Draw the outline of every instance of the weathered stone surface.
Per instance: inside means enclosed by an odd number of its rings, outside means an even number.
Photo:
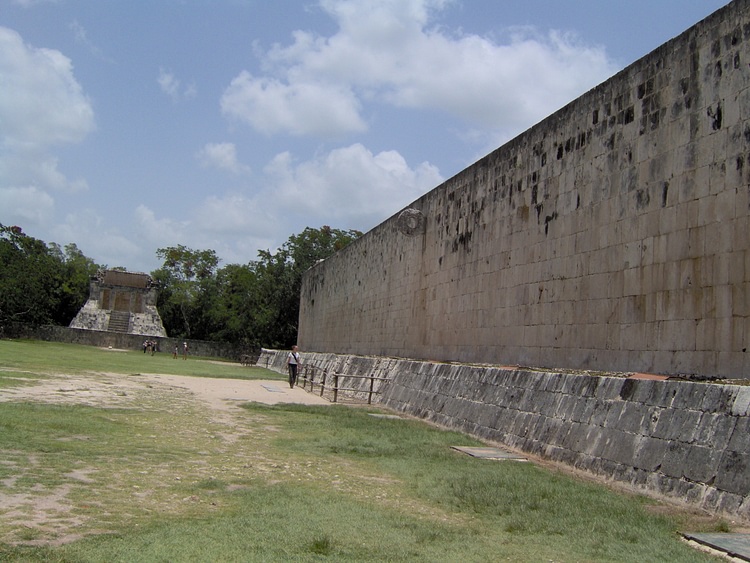
[[[668,447],[668,442],[658,439],[645,436],[641,436],[634,453],[634,457],[631,463],[635,467],[648,472],[655,472],[659,471],[664,460],[664,457]]]
[[[737,394],[732,407],[732,413],[738,416],[747,416],[750,412],[750,387],[742,387]]]
[[[723,411],[713,411],[705,413],[700,420],[693,436],[696,445],[713,447],[719,450],[724,450],[727,446],[738,420],[744,420],[734,416],[727,416],[728,408]]]
[[[750,314],[750,236],[750,133],[750,0],[735,0],[434,189],[332,257],[308,270],[303,280],[300,307],[299,344],[307,350],[501,365],[685,375],[697,378],[750,378],[750,355],[747,338]],[[690,398],[673,395],[677,391],[654,384],[653,405],[670,409],[672,400],[685,405]],[[597,386],[578,388],[582,381],[566,380],[580,395],[604,398]],[[744,398],[737,408],[748,408]]]
[[[709,482],[714,478],[718,471],[718,466],[721,456],[721,452],[713,448],[703,447],[691,447],[688,453],[683,471],[683,476],[687,479],[694,482],[703,483]]]
[[[338,358],[334,355],[303,352],[303,362],[333,373],[346,365],[365,376],[376,374],[386,380],[374,382],[377,394],[372,401],[405,413],[514,448],[613,479],[737,517],[750,519],[750,420],[743,403],[747,387],[684,381],[655,381],[603,375],[552,374],[512,368],[468,366],[389,359],[386,365],[378,357]],[[285,373],[286,352],[264,350],[257,364]],[[364,391],[369,387],[368,379],[353,379],[350,385]]]
[[[716,488],[747,497],[750,486],[750,453],[746,452],[730,451],[725,451],[721,458],[715,484]]]
[[[740,417],[736,417],[736,424],[732,430],[731,435],[726,437],[728,441],[728,447],[736,451],[745,452],[750,454],[750,416],[746,415]]]
[[[88,300],[70,324],[70,328],[99,331],[108,331],[162,338],[167,336],[156,306],[157,293],[149,275],[111,270],[104,270],[91,280]]]

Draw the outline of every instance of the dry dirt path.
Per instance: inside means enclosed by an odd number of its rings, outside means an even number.
[[[163,408],[179,410],[195,406],[205,413],[221,448],[225,449],[221,462],[228,465],[224,458],[233,457],[259,474],[268,471],[279,472],[278,464],[252,452],[252,442],[238,443],[239,438],[259,432],[269,433],[276,430],[269,427],[252,428],[257,422],[241,407],[243,403],[329,405],[328,401],[297,387],[291,390],[285,380],[236,380],[147,373],[132,375],[92,372],[78,375],[48,374],[33,382],[19,374],[22,385],[0,388],[0,402],[26,402],[87,405],[93,407],[143,409]],[[97,468],[84,468],[63,476],[70,482],[54,487],[37,486],[30,490],[18,489],[17,482],[37,468],[38,462],[33,455],[26,459],[21,452],[0,452],[0,464],[6,471],[7,477],[0,479],[0,540],[18,544],[18,534],[9,530],[24,530],[33,535],[21,542],[28,545],[57,545],[82,538],[79,531],[89,519],[75,515],[76,503],[72,498],[73,489],[92,486],[89,474],[96,475]],[[221,465],[192,468],[194,474],[223,470]],[[12,378],[13,370],[5,368],[5,378]],[[139,495],[148,488],[144,483]],[[85,439],[79,436],[69,439]],[[170,480],[175,476],[168,472]]]
[[[266,404],[291,403],[314,405],[329,405],[329,401],[310,393],[298,387],[291,390],[286,382],[279,380],[243,380],[204,378],[185,376],[154,374],[142,374],[148,380],[187,389],[199,399],[205,401],[213,408],[219,410],[226,410],[243,402],[258,402]]]
[[[291,403],[314,405],[329,405],[329,401],[297,387],[290,389],[284,380],[244,380],[143,373],[136,376],[125,376],[121,374],[97,373],[98,374],[49,376],[33,385],[13,387],[0,391],[0,401],[30,400],[44,402],[70,402],[101,405],[109,403],[136,390],[156,387],[167,387],[185,390],[215,410],[222,411],[230,410],[243,402],[258,402],[266,404]]]
[[[148,373],[129,375],[109,373],[90,373],[77,375],[58,374],[46,376],[34,384],[0,389],[0,402],[15,401],[25,401],[64,404],[78,404],[101,407],[129,406],[138,408],[139,397],[158,396],[167,401],[174,400],[201,403],[209,412],[209,419],[226,426],[229,432],[243,422],[245,418],[240,407],[242,403],[254,402],[272,405],[283,403],[290,403],[310,405],[331,405],[329,401],[298,387],[291,389],[285,380],[245,380]]]

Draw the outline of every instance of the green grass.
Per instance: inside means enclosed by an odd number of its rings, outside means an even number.
[[[283,376],[262,368],[241,366],[240,364],[212,358],[189,356],[187,360],[173,358],[171,353],[144,354],[142,350],[114,350],[80,345],[44,342],[29,340],[0,340],[0,370],[11,368],[40,373],[53,372],[73,374],[95,372],[118,373],[122,374],[155,373],[204,377],[216,377],[238,379],[284,379]]]
[[[692,516],[672,509],[660,515],[653,500],[618,494],[604,487],[528,463],[485,461],[451,450],[450,445],[479,445],[478,441],[416,421],[371,417],[377,408],[248,404],[228,418],[217,417],[202,404],[165,387],[144,388],[113,396],[109,405],[93,406],[74,401],[63,404],[25,401],[0,403],[0,561],[58,562],[303,561],[593,561],[713,561],[679,541],[677,530],[714,531],[726,523],[691,520]],[[5,380],[26,384],[35,372],[42,379],[58,374],[137,373],[173,373],[200,376],[265,377],[271,373],[235,365],[145,356],[142,352],[116,352],[59,344],[0,341],[0,399],[10,388]]]

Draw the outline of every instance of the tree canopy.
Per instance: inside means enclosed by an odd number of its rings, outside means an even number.
[[[330,256],[362,235],[361,231],[336,229],[324,226],[318,229],[306,227],[301,233],[293,235],[276,251],[261,250],[257,259],[246,264],[229,264],[220,268],[221,260],[213,250],[195,250],[181,245],[157,249],[156,254],[164,263],[150,275],[160,286],[157,307],[168,335],[172,337],[231,342],[250,348],[291,346],[296,340],[302,274],[317,262]],[[88,258],[73,243],[62,247],[55,243],[47,244],[23,233],[21,227],[0,225],[0,325],[9,322],[22,322],[34,325],[53,324],[67,326],[87,300],[90,280],[103,266]]]
[[[33,325],[50,324],[68,325],[87,299],[89,290],[89,280],[101,267],[85,256],[75,244],[67,244],[64,249],[54,243],[47,244],[24,233],[20,227],[0,225],[0,319],[0,323],[11,322],[21,322]]]
[[[158,249],[157,255],[164,260],[163,266],[151,275],[161,286],[157,307],[169,336],[233,342],[249,347],[288,347],[296,341],[302,274],[318,261],[328,257],[362,235],[360,231],[334,229],[325,225],[319,229],[307,228],[301,233],[290,237],[275,253],[265,250],[259,252],[258,259],[245,265],[231,264],[218,269],[219,260],[213,251],[198,251],[181,246]]]

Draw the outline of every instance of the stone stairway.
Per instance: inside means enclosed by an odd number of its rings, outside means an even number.
[[[115,311],[111,311],[110,318],[108,327],[108,331],[115,332],[128,333],[129,329],[130,319],[130,312]]]

